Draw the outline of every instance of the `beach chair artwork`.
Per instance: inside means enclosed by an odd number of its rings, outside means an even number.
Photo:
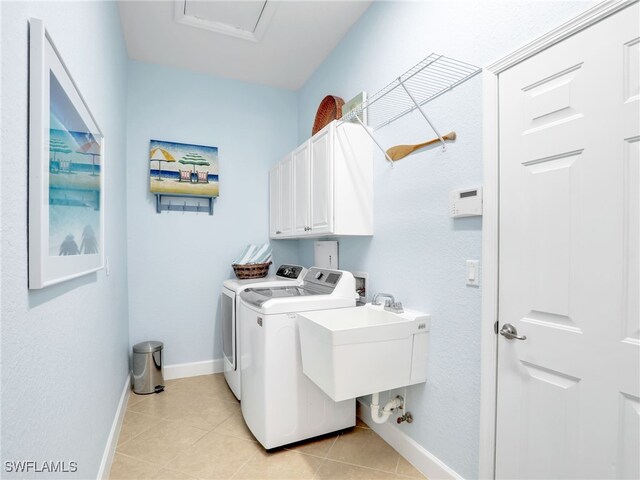
[[[149,149],[150,177],[150,192],[159,195],[193,196],[204,197],[215,197],[219,196],[218,147],[197,145],[157,140],[151,139]]]

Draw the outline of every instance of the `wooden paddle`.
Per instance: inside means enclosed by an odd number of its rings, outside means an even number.
[[[400,145],[394,146],[390,148],[386,151],[387,155],[394,161],[399,160],[416,151],[429,145],[440,142],[440,138],[436,138],[426,142],[418,144],[412,145]],[[445,140],[452,141],[456,139],[456,132],[450,132],[442,137]]]

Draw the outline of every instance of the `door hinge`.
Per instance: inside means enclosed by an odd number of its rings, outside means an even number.
[[[494,324],[494,333],[497,334],[498,334],[499,321],[498,323],[497,319]]]

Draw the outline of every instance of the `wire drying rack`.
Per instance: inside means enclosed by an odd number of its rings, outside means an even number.
[[[481,72],[482,68],[442,55],[433,53],[376,93],[370,96],[362,105],[348,113],[340,119],[340,123],[347,122],[356,122],[362,125],[392,164],[394,163],[361,120],[366,117],[374,132],[413,111],[417,108],[440,140],[445,150],[445,140],[429,119],[422,106],[447,92]],[[366,116],[361,114],[366,111]]]

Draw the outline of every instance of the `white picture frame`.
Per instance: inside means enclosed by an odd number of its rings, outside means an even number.
[[[104,267],[104,177],[104,137],[64,62],[44,26],[42,20],[31,18],[29,36],[29,190],[28,213],[29,265],[29,289],[39,289],[97,271]]]

